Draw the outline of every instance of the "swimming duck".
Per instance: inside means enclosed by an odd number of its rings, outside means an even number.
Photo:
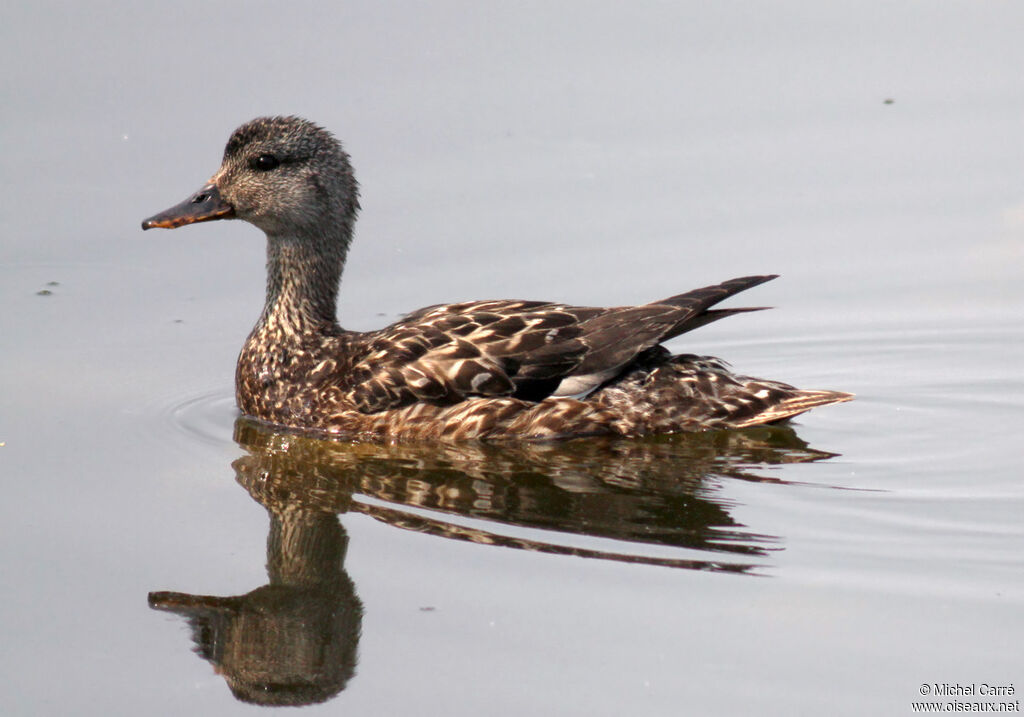
[[[240,411],[255,418],[287,427],[360,439],[537,439],[602,434],[623,436],[744,427],[787,419],[817,406],[851,400],[851,393],[799,390],[787,384],[736,375],[716,358],[672,354],[660,344],[688,331],[751,308],[712,308],[730,296],[776,277],[771,275],[741,277],[643,305],[612,308],[579,307],[543,301],[489,300],[433,306],[412,313],[384,329],[362,333],[343,330],[336,320],[336,296],[359,208],[358,188],[348,154],[328,131],[300,117],[269,117],[252,120],[235,130],[226,145],[221,166],[206,185],[182,203],[142,221],[142,229],[169,228],[217,219],[240,218],[263,230],[267,238],[267,286],[264,310],[241,350],[236,371],[236,397]]]

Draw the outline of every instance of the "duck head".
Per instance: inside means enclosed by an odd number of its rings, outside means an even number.
[[[174,228],[188,224],[227,218],[242,219],[260,228],[270,237],[316,236],[350,229],[358,209],[358,189],[348,157],[337,140],[323,128],[299,117],[265,117],[250,121],[234,131],[226,146],[221,166],[207,184],[184,201],[143,221],[142,228]]]

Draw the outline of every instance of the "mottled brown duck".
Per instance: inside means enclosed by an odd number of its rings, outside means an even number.
[[[579,307],[541,301],[491,300],[432,306],[412,313],[384,329],[362,333],[343,330],[336,320],[336,297],[359,206],[358,188],[348,154],[328,131],[297,117],[258,118],[238,128],[229,138],[221,165],[208,184],[183,202],[142,222],[142,228],[169,228],[216,219],[239,218],[263,230],[267,239],[267,289],[264,310],[241,350],[235,375],[238,408],[252,417],[283,426],[355,438],[394,439],[535,439],[602,434],[623,436],[744,427],[787,419],[815,407],[850,400],[850,393],[796,389],[788,384],[736,375],[716,358],[672,354],[660,344],[710,322],[751,308],[712,308],[732,295],[776,277],[769,275],[738,278],[643,305],[612,308]]]

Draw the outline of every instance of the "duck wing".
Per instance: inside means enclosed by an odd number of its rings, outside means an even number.
[[[708,308],[742,290],[770,280],[774,275],[735,279],[640,306],[605,308],[571,306],[549,302],[502,300],[441,305],[424,308],[379,331],[364,335],[362,357],[351,369],[348,397],[361,412],[371,413],[419,402],[454,403],[473,397],[509,396],[536,401],[551,396],[585,395],[619,373],[642,352],[663,341],[722,317],[750,309],[715,310]]]

